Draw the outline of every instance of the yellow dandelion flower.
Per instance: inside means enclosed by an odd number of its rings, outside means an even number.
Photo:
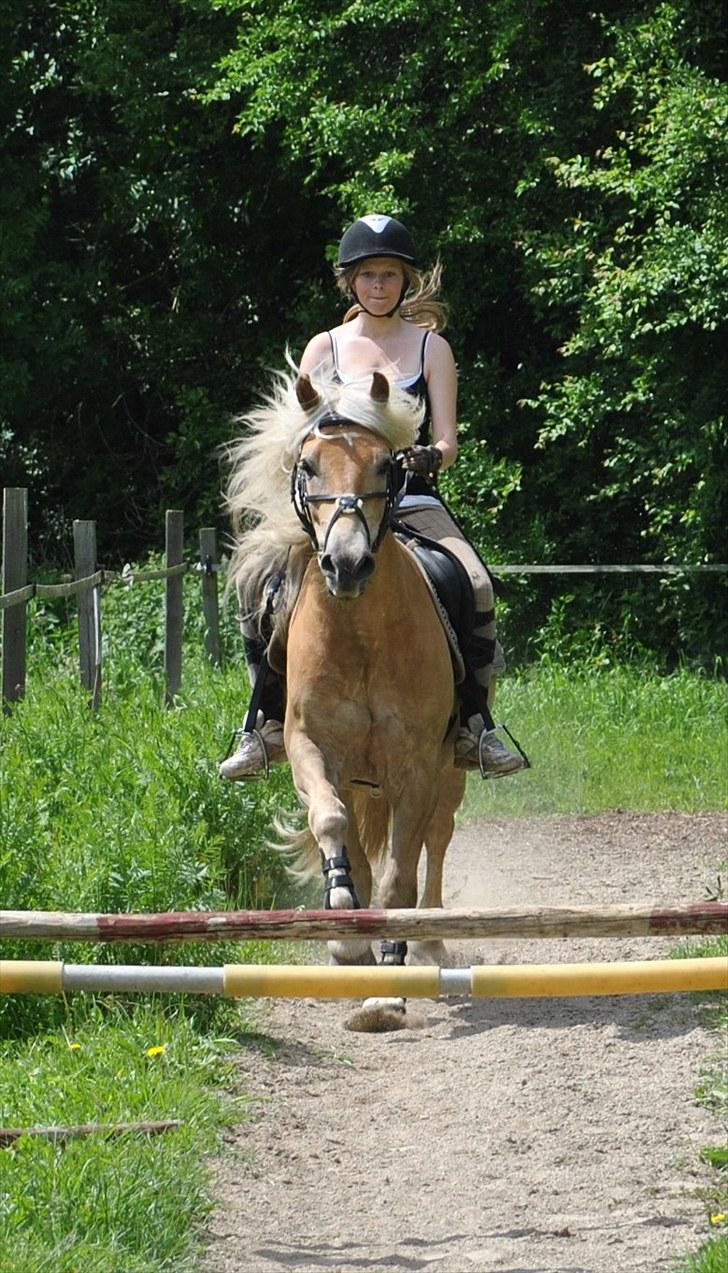
[[[714,1213],[710,1215],[710,1220],[711,1224],[716,1225],[720,1225],[724,1223],[728,1217],[725,1213]]]
[[[77,1042],[72,1042],[68,1044],[69,1050],[81,1050],[81,1045]]]
[[[154,1057],[162,1055],[166,1052],[166,1045],[156,1045],[148,1048],[146,1051],[146,1055],[150,1057]]]

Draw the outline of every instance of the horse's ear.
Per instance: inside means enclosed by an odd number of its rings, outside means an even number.
[[[373,372],[371,389],[370,391],[372,399],[377,402],[383,404],[388,401],[390,388],[389,381],[386,376],[379,372]]]
[[[295,384],[295,390],[296,396],[301,407],[307,412],[313,411],[316,407],[320,405],[320,396],[312,384],[308,374],[304,373],[298,375]]]

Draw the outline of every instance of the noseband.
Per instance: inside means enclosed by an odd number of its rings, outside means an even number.
[[[393,511],[397,502],[396,469],[393,455],[390,462],[386,488],[360,495],[354,493],[311,495],[306,487],[307,477],[300,458],[292,470],[291,496],[294,508],[312,543],[319,556],[323,556],[326,551],[330,534],[339,518],[345,515],[353,515],[359,518],[364,528],[369,549],[373,554],[377,551],[391,523]],[[319,546],[314,524],[309,510],[310,505],[329,503],[337,505],[326,527],[323,546]],[[375,499],[384,499],[385,505],[381,521],[376,536],[372,539],[363,506],[365,502]],[[315,432],[322,438],[328,436],[319,433],[320,427],[333,425],[342,427],[356,423],[337,416],[327,416],[315,426]]]

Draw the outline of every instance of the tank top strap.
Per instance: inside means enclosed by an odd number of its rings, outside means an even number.
[[[428,329],[424,334],[421,344],[420,359],[420,377],[424,379],[426,350],[428,342],[431,333]]]
[[[338,351],[335,337],[333,331],[329,329],[328,334],[331,347],[331,351],[334,371],[337,377],[340,377],[340,373],[338,359]]]

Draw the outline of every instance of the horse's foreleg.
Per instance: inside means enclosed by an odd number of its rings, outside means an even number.
[[[414,784],[398,804],[394,812],[390,853],[387,865],[382,877],[379,893],[381,905],[385,908],[412,908],[416,906],[418,885],[417,872],[421,849],[433,815],[433,806],[437,797],[437,780],[432,780],[425,782],[421,780]]]
[[[381,905],[385,908],[413,908],[417,901],[417,869],[424,836],[432,814],[435,784],[424,780],[420,774],[420,780],[414,784],[399,803],[393,816],[391,851],[389,861],[382,878],[379,893]],[[348,1028],[368,1032],[381,1032],[402,1028],[407,1022],[405,998],[369,998],[347,1021]],[[403,941],[383,941],[381,945],[382,963],[390,965],[404,965],[407,953],[407,943]]]
[[[425,884],[418,906],[425,908],[443,908],[443,871],[446,852],[452,838],[455,822],[455,812],[462,800],[466,776],[464,771],[452,767],[443,771],[438,802],[425,833],[426,861]],[[410,962],[433,964],[442,966],[448,964],[448,955],[444,942],[437,940],[427,940],[410,944]]]
[[[455,813],[463,797],[466,776],[464,771],[452,767],[442,773],[438,801],[424,836],[426,851],[426,871],[424,889],[419,903],[420,907],[439,908],[443,907],[443,872],[445,855],[453,835],[455,823]]]
[[[321,750],[303,733],[289,732],[286,741],[295,785],[300,798],[307,810],[310,830],[320,850],[325,886],[325,908],[337,910],[351,910],[360,908],[360,897],[367,905],[371,892],[371,871],[359,843],[355,825],[338,794]],[[361,940],[329,943],[329,950],[337,963],[373,962],[369,943]]]
[[[361,844],[354,810],[347,802],[347,811],[348,819],[346,837],[346,846],[343,851],[350,866],[351,877],[353,877],[355,904],[367,907],[370,903],[372,887],[372,874],[371,867]],[[376,963],[370,943],[364,940],[347,940],[328,942],[329,952],[333,961],[342,964]]]

